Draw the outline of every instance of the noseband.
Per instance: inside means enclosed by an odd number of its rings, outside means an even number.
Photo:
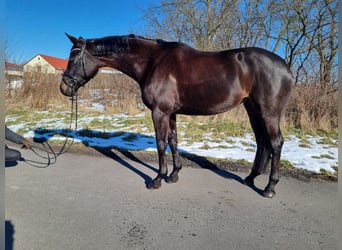
[[[75,48],[71,50],[71,54],[74,51],[80,51],[80,56],[78,62],[76,63],[76,67],[82,67],[84,77],[82,78],[87,79],[87,74],[85,69],[84,58],[84,53],[86,46],[86,40],[84,39],[82,39],[82,45],[81,49],[79,48]],[[73,83],[74,84],[66,83],[65,81],[65,83],[68,87],[72,89],[73,93],[75,93],[77,88],[78,88],[84,85],[82,84],[81,84],[79,79],[75,78],[77,77],[73,75],[68,72],[64,72],[63,76],[65,76],[71,79]],[[80,64],[79,66],[79,62],[80,60]]]

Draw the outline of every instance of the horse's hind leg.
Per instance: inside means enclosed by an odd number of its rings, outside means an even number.
[[[178,173],[182,167],[179,154],[178,151],[178,142],[177,133],[176,116],[174,113],[170,118],[170,130],[168,138],[168,142],[170,147],[173,159],[173,170],[168,180],[169,183],[174,183],[178,181],[179,177],[178,178]]]
[[[256,156],[254,161],[252,170],[248,177],[246,177],[245,182],[247,185],[252,186],[254,185],[254,179],[263,172],[264,172],[269,162],[271,155],[271,147],[268,136],[266,126],[259,109],[257,109],[254,103],[253,104],[251,100],[247,100],[243,103],[246,109],[250,120],[251,125],[255,134],[257,146]]]
[[[263,196],[271,198],[275,195],[275,186],[279,181],[279,172],[281,151],[283,143],[283,137],[282,137],[279,125],[280,121],[280,115],[274,115],[265,108],[263,108],[254,104],[248,99],[244,104],[249,116],[251,124],[255,133],[257,144],[257,150],[255,159],[252,171],[249,176],[245,180],[246,184],[250,185],[254,185],[254,178],[258,175],[265,170],[271,157],[272,157],[271,166],[271,170],[268,184],[263,192]]]

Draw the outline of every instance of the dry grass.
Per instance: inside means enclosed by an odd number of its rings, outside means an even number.
[[[337,86],[325,85],[295,85],[292,90],[292,95],[287,106],[287,109],[284,116],[284,120],[287,127],[291,127],[311,132],[320,131],[328,131],[337,130],[338,124],[338,91]]]
[[[47,110],[54,109],[55,106],[64,104],[66,100],[62,95],[59,90],[59,84],[61,80],[61,75],[49,74],[38,74],[25,73],[23,79],[23,83],[21,87],[17,89],[6,89],[6,104],[8,109],[12,107],[16,108],[25,107],[29,108],[33,110]]]
[[[107,74],[99,74],[86,85],[85,88],[80,91],[80,96],[84,99],[89,101],[96,102],[103,104],[106,112],[127,112],[133,114],[139,112],[145,108],[144,104],[142,103],[139,85],[135,81],[129,77],[123,74],[105,75]],[[88,105],[92,105],[89,102]]]
[[[295,85],[281,124],[284,130],[299,129],[307,132],[328,131],[337,130],[337,119],[338,115],[337,96],[338,94],[336,86],[308,85]],[[140,89],[137,83],[126,75],[122,74],[108,75],[110,74],[99,74],[93,79],[85,87],[80,89],[79,94],[80,105],[84,108],[90,107],[94,103],[100,103],[104,105],[106,113],[111,113],[126,112],[130,114],[135,114],[145,109],[140,96]],[[61,75],[46,75],[38,74],[24,74],[22,87],[18,89],[6,89],[6,103],[7,109],[24,107],[34,110],[69,110],[70,104],[67,97],[63,96],[59,90],[59,86],[61,79]],[[181,117],[181,119],[197,122],[205,122],[227,120],[241,125],[241,128],[250,127],[248,117],[242,105],[241,106],[223,114],[214,116],[188,117]]]

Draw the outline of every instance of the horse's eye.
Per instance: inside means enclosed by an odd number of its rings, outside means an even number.
[[[70,58],[74,58],[73,59],[80,53],[78,52],[73,52],[70,54]]]

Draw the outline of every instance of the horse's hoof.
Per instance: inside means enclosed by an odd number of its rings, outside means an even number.
[[[264,197],[268,198],[272,198],[276,195],[275,191],[271,190],[264,190],[262,194]]]
[[[159,189],[161,186],[161,182],[159,181],[155,182],[157,181],[155,181],[151,182],[148,186],[148,189]]]
[[[174,175],[176,176],[171,176],[167,179],[167,183],[171,183],[169,184],[173,183],[176,183],[179,179],[178,175]]]
[[[254,180],[248,177],[247,176],[244,180],[244,184],[250,187],[253,187],[254,185]]]

